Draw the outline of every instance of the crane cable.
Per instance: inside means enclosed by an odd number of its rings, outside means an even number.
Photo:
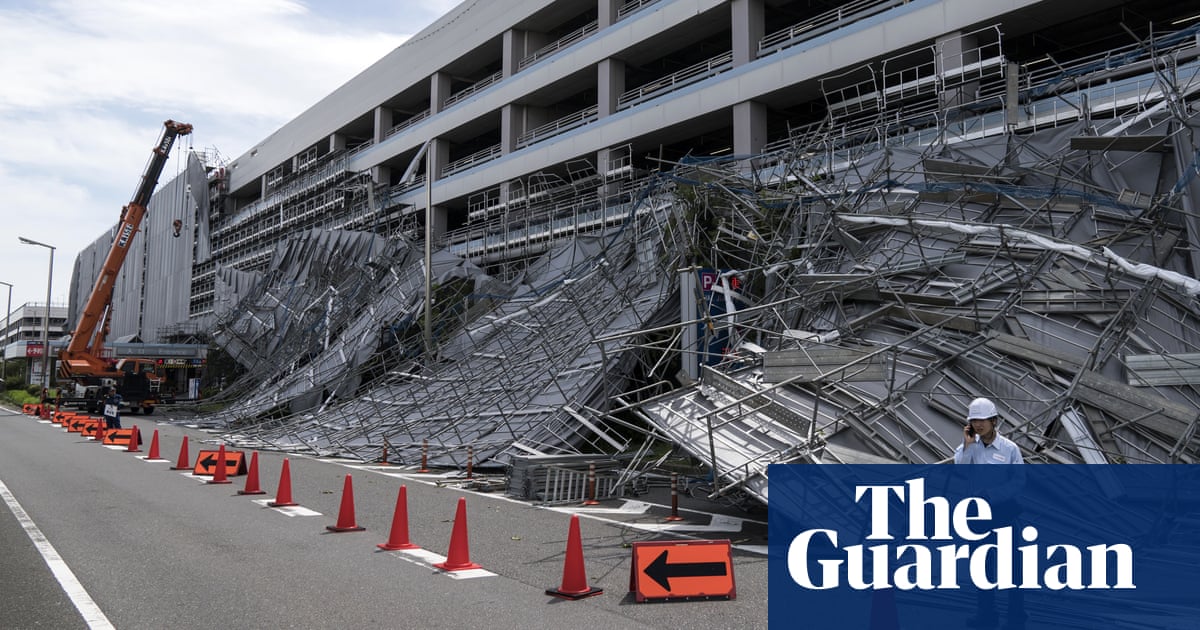
[[[177,216],[173,221],[173,237],[180,238],[183,225],[182,217],[183,210],[187,205],[187,195],[188,185],[180,187],[180,198],[177,210]],[[181,166],[180,153],[184,152],[181,144],[177,149],[175,157],[176,165],[176,181],[178,179],[183,167]],[[187,150],[189,154],[192,150],[192,140],[189,133]]]

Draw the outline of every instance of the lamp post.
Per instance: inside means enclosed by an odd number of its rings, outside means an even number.
[[[424,335],[424,343],[426,355],[426,365],[432,366],[433,358],[432,281],[432,246],[434,211],[432,204],[432,195],[434,156],[432,150],[425,151],[426,174],[425,186],[426,200],[424,247],[424,264],[425,268],[424,287],[424,316],[425,320]]]
[[[424,250],[424,302],[423,306],[425,322],[423,333],[424,348],[426,355],[426,361],[432,361],[432,350],[433,346],[432,333],[432,271],[431,266],[433,229],[432,224],[434,216],[432,201],[433,168],[434,164],[433,153],[430,149],[436,138],[430,138],[424,142],[415,155],[401,178],[401,184],[407,184],[415,179],[417,167],[423,156],[425,160],[425,227]]]
[[[0,281],[0,285],[8,286],[8,294],[5,323],[2,336],[0,334],[0,367],[0,384],[6,381],[7,375],[6,354],[8,331],[10,325],[12,284],[6,282]]]
[[[43,363],[43,387],[48,391],[50,383],[50,370],[51,362],[49,344],[50,304],[53,273],[53,262],[55,247],[23,237],[18,237],[20,242],[24,244],[41,246],[50,250],[46,301],[43,322],[42,341]]]

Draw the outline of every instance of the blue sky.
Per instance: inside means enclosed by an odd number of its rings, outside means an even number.
[[[457,5],[460,0],[155,0],[0,0],[0,227],[0,281],[13,283],[12,306],[45,301],[48,249],[18,243],[18,235],[55,246],[52,302],[66,304],[74,256],[117,223],[121,207],[128,202],[167,118],[194,124],[195,132],[176,144],[235,158]],[[164,169],[163,183],[175,175],[183,158],[174,156]],[[0,285],[0,313],[4,307],[8,289]]]

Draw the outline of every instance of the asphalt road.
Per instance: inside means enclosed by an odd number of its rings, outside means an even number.
[[[138,424],[145,441],[140,454],[115,450],[7,408],[0,408],[0,481],[28,518],[20,521],[7,500],[0,510],[0,626],[7,628],[103,628],[170,628],[659,628],[670,630],[767,627],[767,556],[734,546],[735,599],[637,603],[629,591],[632,542],[684,538],[731,539],[747,548],[764,543],[762,525],[684,510],[685,524],[667,524],[666,502],[607,501],[595,508],[548,509],[493,493],[477,493],[446,477],[270,452],[259,452],[261,497],[238,496],[246,478],[234,476],[230,485],[217,485],[171,470],[186,434],[192,463],[200,449],[216,449],[209,434],[145,417],[125,417],[125,425]],[[605,589],[599,596],[571,602],[544,594],[562,583],[570,513],[579,513],[588,586]],[[459,497],[467,500],[468,557],[484,571],[446,574],[430,565],[448,555]],[[375,544],[387,541],[401,483],[407,487],[409,538],[422,552],[382,551]],[[363,532],[331,533],[325,527],[337,523],[346,475],[352,475],[355,524],[368,528]],[[275,497],[285,456],[289,462],[292,496],[303,507],[286,512],[256,503]],[[81,586],[73,598],[42,556],[51,547]],[[159,431],[161,462],[144,461],[154,429]],[[94,605],[90,627],[77,605],[80,589]],[[31,527],[45,536],[39,547],[30,537]]]

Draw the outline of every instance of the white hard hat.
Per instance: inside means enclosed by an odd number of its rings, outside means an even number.
[[[969,406],[967,420],[980,419],[990,419],[996,417],[998,413],[996,406],[990,399],[980,397],[973,400]]]

